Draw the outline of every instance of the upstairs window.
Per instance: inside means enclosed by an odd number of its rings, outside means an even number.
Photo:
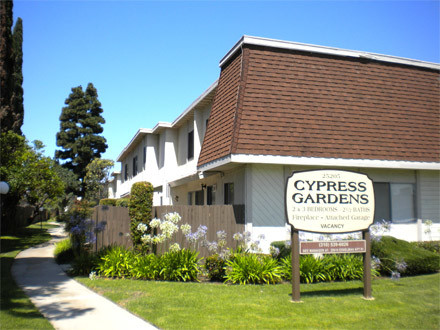
[[[143,149],[143,168],[145,169],[146,164],[147,150],[146,146],[144,146]]]
[[[124,181],[127,181],[128,179],[128,164],[125,164],[124,173]]]
[[[194,155],[194,132],[193,130],[188,133],[188,152],[187,159],[189,160],[193,159]]]
[[[234,183],[225,183],[224,186],[224,204],[227,205],[233,205],[234,203]]]
[[[137,175],[138,171],[138,158],[136,155],[133,159],[133,177]]]

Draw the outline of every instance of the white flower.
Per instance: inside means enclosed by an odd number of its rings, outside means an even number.
[[[180,228],[182,232],[185,235],[189,235],[187,234],[191,233],[191,226],[188,224],[182,224]]]
[[[143,235],[141,238],[141,240],[144,244],[148,244],[152,242],[152,238],[150,234],[145,234],[147,235]]]
[[[178,226],[172,222],[168,221],[164,221],[160,224],[160,228],[165,236],[168,238],[169,238],[178,230]]]
[[[163,234],[160,234],[154,237],[153,238],[153,243],[157,244],[160,243],[164,242],[166,238],[167,237]]]
[[[151,220],[150,223],[150,227],[154,228],[158,228],[160,226],[161,222],[161,220],[156,218],[155,218]]]
[[[148,227],[147,225],[143,223],[139,223],[137,227],[137,230],[142,232],[143,233],[147,231]]]
[[[177,243],[172,244],[169,248],[169,251],[172,252],[177,252],[181,250],[180,245]]]
[[[169,213],[164,216],[165,220],[170,221],[175,224],[176,224],[181,220],[181,216],[176,212],[172,213]]]
[[[237,241],[239,241],[243,239],[243,235],[240,233],[236,233],[233,235],[233,239]]]

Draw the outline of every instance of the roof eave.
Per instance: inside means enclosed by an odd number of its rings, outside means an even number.
[[[333,47],[321,46],[309,44],[287,41],[258,37],[248,36],[244,35],[228,52],[220,61],[219,66],[221,67],[245,44],[269,47],[294,50],[316,53],[339,56],[346,57],[350,57],[374,60],[391,63],[408,65],[438,70],[440,70],[440,64],[388,55],[379,54],[360,51],[342,49]]]

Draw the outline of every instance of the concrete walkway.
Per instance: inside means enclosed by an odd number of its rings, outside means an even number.
[[[55,263],[53,255],[54,243],[66,237],[61,227],[48,230],[54,238],[49,242],[21,252],[16,258],[12,267],[12,273],[17,283],[30,298],[33,303],[55,328],[60,330],[69,329],[81,330],[94,329],[103,329],[107,330],[116,329],[156,329],[155,327],[103,297],[95,293],[67,276],[59,265]]]

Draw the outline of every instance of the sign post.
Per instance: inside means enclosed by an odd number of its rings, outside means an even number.
[[[371,245],[369,227],[373,222],[375,209],[373,182],[367,175],[355,172],[336,170],[312,170],[295,172],[288,178],[286,186],[286,213],[287,221],[291,226],[292,270],[292,302],[300,302],[300,286],[299,255],[317,253],[364,253],[364,299],[373,299],[371,293]],[[363,231],[363,241],[343,241],[299,242],[299,230],[310,232],[331,234],[336,233],[346,233],[358,231]]]

